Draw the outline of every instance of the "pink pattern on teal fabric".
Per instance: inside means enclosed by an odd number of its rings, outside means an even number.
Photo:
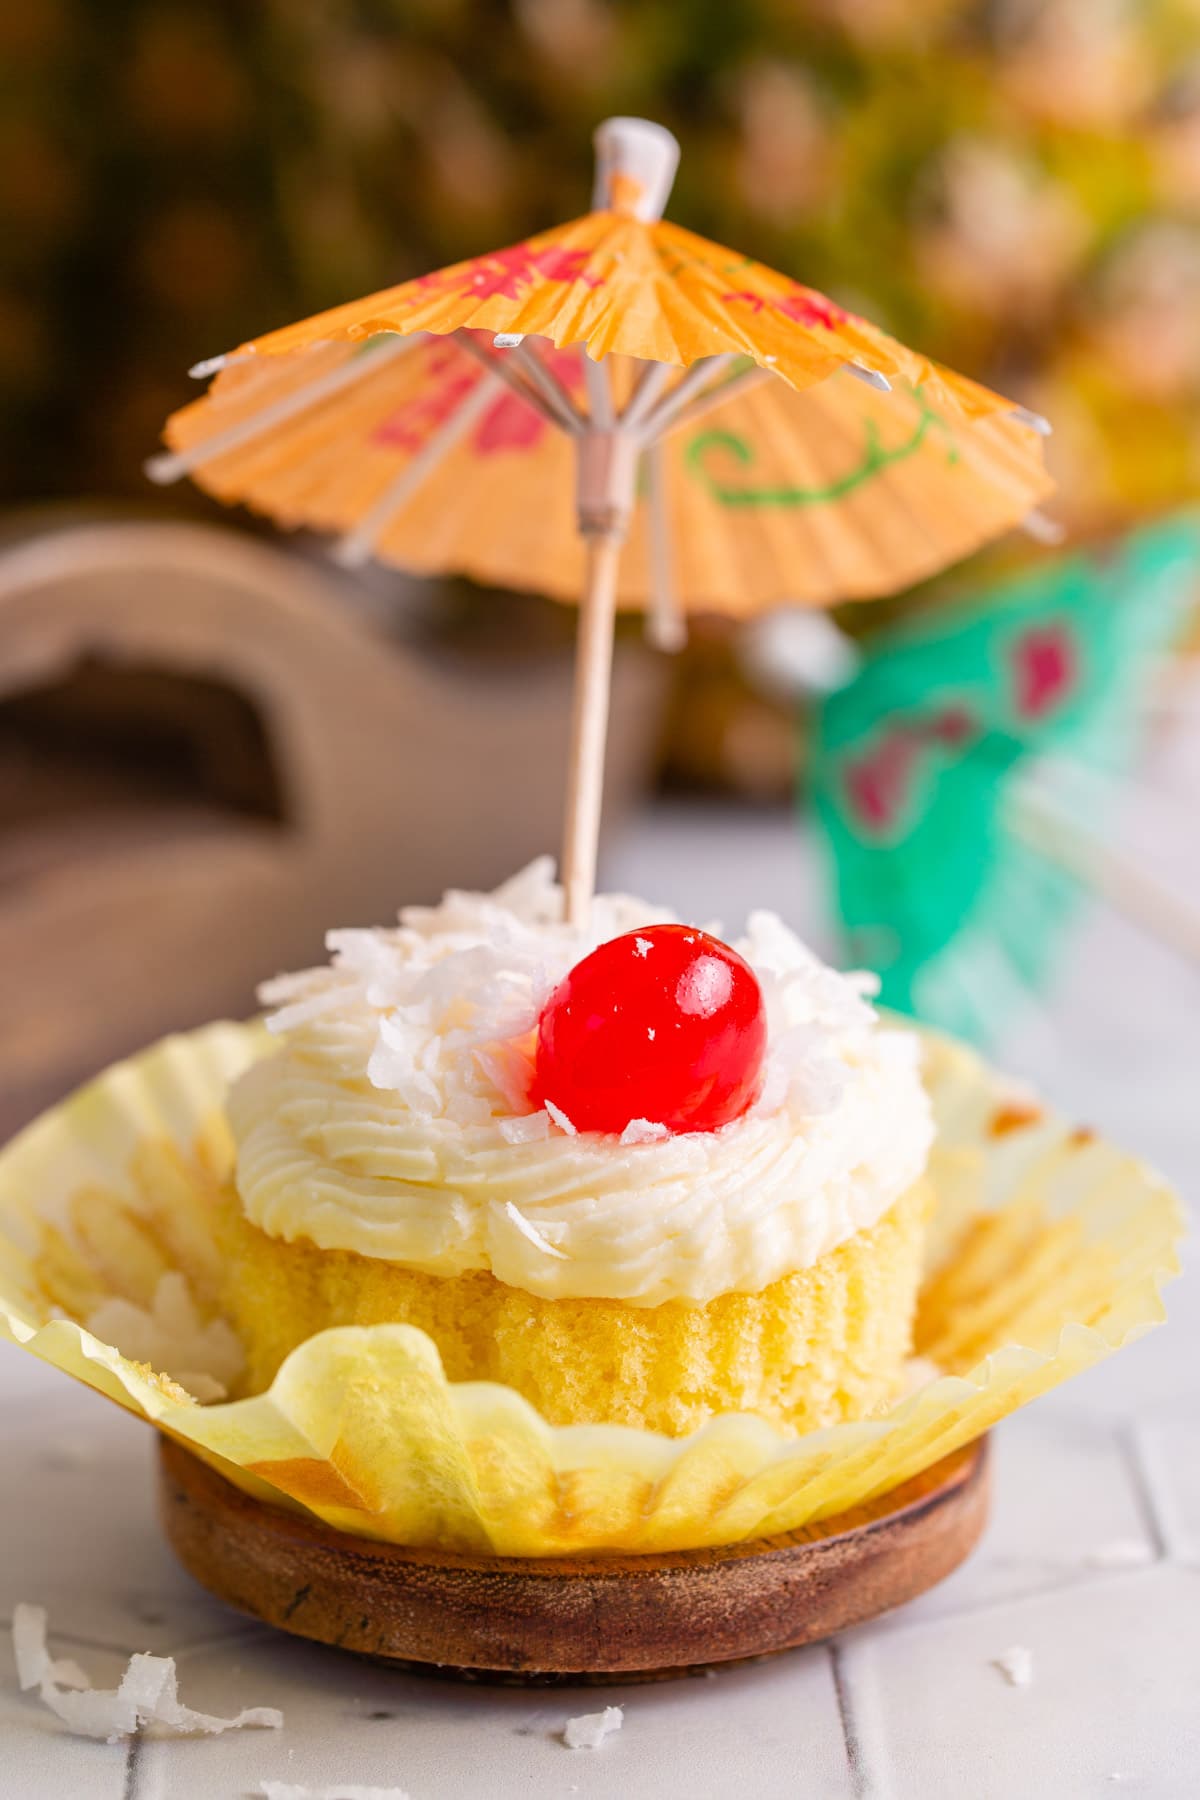
[[[1028,629],[1013,645],[1013,663],[1015,683],[1015,703],[1019,717],[1028,720],[1042,720],[1069,695],[1075,684],[1077,661],[1076,647],[1069,631],[1062,624],[1054,623],[1044,627]]]
[[[891,721],[877,740],[862,756],[846,760],[843,777],[847,807],[867,837],[886,837],[899,826],[910,802],[922,753],[933,749],[961,750],[977,732],[980,725],[966,706],[954,701],[925,719]]]

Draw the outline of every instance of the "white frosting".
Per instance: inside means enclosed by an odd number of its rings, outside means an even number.
[[[586,935],[562,923],[562,896],[544,859],[489,896],[451,891],[439,907],[405,909],[399,929],[335,931],[328,938],[332,964],[268,983],[260,992],[283,1048],[242,1075],[230,1097],[239,1190],[247,1217],[270,1234],[393,1261],[443,1277],[478,1269],[543,1298],[608,1297],[648,1306],[675,1298],[701,1304],[726,1291],[754,1292],[812,1262],[880,1217],[923,1170],[933,1132],[913,1035],[882,1026],[866,998],[873,978],[828,969],[771,913],[754,913],[737,947],[759,977],[767,1008],[768,1048],[763,1092],[745,1116],[715,1132],[666,1136],[653,1120],[634,1118],[620,1137],[577,1131],[557,1107],[531,1115],[527,1101],[532,1035],[541,1007],[558,981],[597,943],[669,916],[628,896],[599,897]]]

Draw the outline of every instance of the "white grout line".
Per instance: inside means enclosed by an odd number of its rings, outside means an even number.
[[[122,1800],[147,1800],[141,1779],[143,1740],[141,1730],[137,1729],[127,1742],[126,1753],[126,1762],[122,1792]]]
[[[854,1800],[893,1800],[893,1789],[870,1641],[860,1633],[851,1639],[833,1638],[826,1643],[846,1750]]]
[[[1117,1441],[1125,1455],[1144,1522],[1159,1555],[1175,1562],[1196,1560],[1200,1547],[1193,1542],[1174,1500],[1171,1482],[1163,1462],[1160,1450],[1146,1425],[1134,1422],[1117,1435]]]

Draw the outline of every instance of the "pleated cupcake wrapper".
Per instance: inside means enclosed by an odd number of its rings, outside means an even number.
[[[165,1042],[113,1069],[29,1128],[0,1157],[0,1333],[158,1426],[253,1495],[306,1510],[338,1529],[389,1541],[519,1556],[690,1548],[774,1535],[838,1514],[904,1482],[1055,1384],[1079,1372],[1163,1319],[1160,1285],[1175,1272],[1182,1213],[1171,1190],[1136,1160],[1045,1112],[958,1045],[930,1037],[925,1068],[939,1123],[931,1170],[939,1201],[917,1322],[915,1351],[941,1370],[885,1416],[793,1437],[750,1415],[723,1415],[683,1440],[614,1425],[551,1427],[515,1391],[494,1383],[448,1383],[432,1340],[410,1325],[335,1328],[309,1339],[289,1357],[264,1395],[200,1405],[180,1382],[215,1391],[238,1352],[215,1310],[221,1272],[214,1217],[234,1151],[221,1109],[229,1080],[269,1046],[261,1026],[223,1024]],[[85,1327],[87,1319],[117,1321],[128,1356]]]

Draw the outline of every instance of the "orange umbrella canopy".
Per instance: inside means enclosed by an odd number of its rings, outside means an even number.
[[[618,603],[628,607],[674,603],[744,616],[785,598],[819,605],[888,592],[922,579],[1027,516],[1049,489],[1036,432],[1005,410],[966,413],[905,382],[884,393],[841,368],[799,392],[783,381],[745,382],[749,359],[741,358],[724,381],[740,390],[686,417],[645,448],[618,577]],[[567,434],[502,379],[490,336],[477,332],[470,350],[452,337],[376,335],[359,344],[345,338],[233,362],[219,374],[207,396],[172,416],[166,441],[202,486],[224,502],[242,502],[283,524],[351,534],[464,406],[477,399],[480,412],[425,475],[411,500],[381,517],[369,548],[382,559],[415,571],[459,571],[483,582],[576,599],[584,582],[584,546],[577,527],[575,469]],[[577,345],[557,351],[546,345],[540,361],[582,414],[587,407],[585,355]],[[611,371],[618,410],[633,391],[638,363],[620,357]],[[261,421],[297,402],[300,408],[263,427]]]
[[[223,499],[243,501],[285,522],[339,530],[344,561],[379,554],[414,568],[464,570],[482,579],[582,598],[563,869],[569,917],[582,918],[591,892],[598,834],[614,606],[648,600],[663,622],[676,619],[680,599],[740,614],[793,597],[819,603],[889,591],[930,573],[1030,515],[1050,486],[1041,457],[1043,421],[910,349],[814,290],[662,220],[679,153],[671,134],[642,120],[612,119],[600,127],[594,209],[580,220],[273,332],[194,371],[217,375],[208,395],[167,422],[168,451],[148,466],[158,481],[191,474]]]

